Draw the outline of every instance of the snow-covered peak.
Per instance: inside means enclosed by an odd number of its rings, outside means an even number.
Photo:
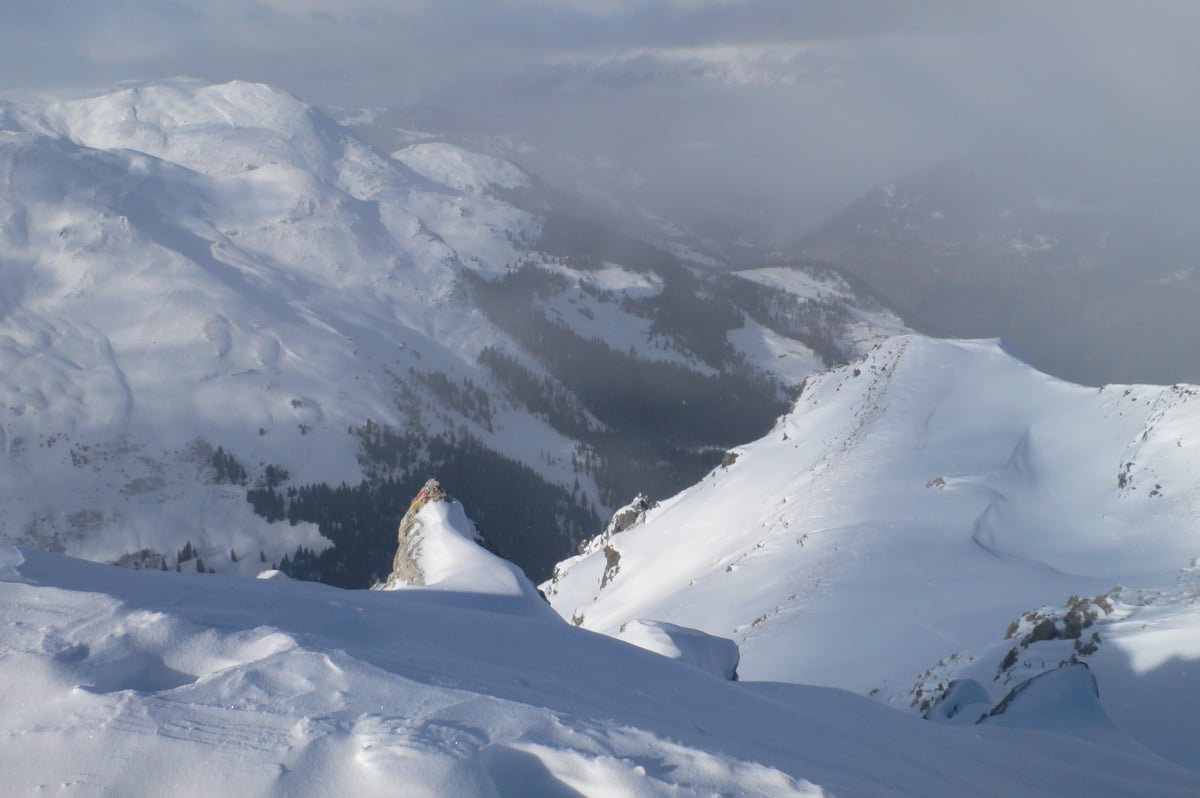
[[[134,86],[97,96],[57,102],[44,109],[45,118],[60,134],[93,149],[128,149],[149,154],[207,174],[241,171],[272,163],[288,163],[298,159],[311,171],[319,171],[330,162],[333,148],[341,146],[344,134],[339,134],[315,110],[289,93],[261,84],[238,81],[214,85],[187,79]]]
[[[101,150],[128,150],[143,153],[212,177],[234,177],[259,169],[292,170],[338,187],[361,199],[416,179],[407,169],[370,149],[344,127],[288,92],[264,84],[239,81],[216,84],[178,78],[172,81],[136,85],[110,93],[52,103],[43,109],[40,119],[50,130],[83,146]]]
[[[468,518],[460,502],[447,495],[436,480],[430,479],[414,499],[399,525],[397,551],[392,571],[381,590],[393,590],[422,588],[523,599],[531,609],[542,612],[547,608],[535,587],[518,567],[484,548],[482,537],[474,523]]]
[[[453,383],[480,373],[473,360],[483,346],[504,344],[501,332],[470,320],[478,313],[456,289],[466,259],[482,271],[517,258],[509,239],[533,224],[529,216],[501,203],[466,196],[424,180],[288,93],[257,84],[167,81],[84,98],[4,109],[21,131],[0,134],[0,258],[6,266],[0,293],[0,402],[7,417],[0,433],[6,502],[0,518],[2,536],[109,561],[148,547],[168,554],[192,539],[210,564],[232,567],[230,550],[265,554],[273,562],[299,545],[318,551],[326,545],[309,523],[269,531],[244,499],[269,464],[299,483],[356,483],[362,475],[354,429],[368,422],[401,426],[396,384],[427,355]],[[205,461],[222,444],[247,470],[238,485],[215,485]],[[435,435],[448,422],[428,420],[420,430]]]

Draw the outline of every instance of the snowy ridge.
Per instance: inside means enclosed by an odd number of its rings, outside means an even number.
[[[546,617],[494,613],[479,596],[445,590],[344,591],[312,583],[239,579],[221,575],[137,573],[0,544],[0,560],[16,571],[0,578],[0,618],[9,632],[0,641],[0,730],[7,742],[0,751],[6,793],[27,794],[44,791],[114,792],[129,796],[237,794],[350,793],[359,796],[394,795],[398,784],[413,796],[613,795],[662,796],[727,794],[777,796],[867,795],[1125,795],[1194,796],[1198,777],[1139,750],[1010,729],[963,730],[917,720],[842,691],[789,685],[732,683]]]
[[[630,619],[654,618],[733,638],[742,650],[741,677],[827,684],[887,698],[908,692],[916,675],[948,655],[993,646],[1013,619],[1041,604],[1059,606],[1069,595],[1096,596],[1117,585],[1163,585],[1196,557],[1196,524],[1200,514],[1200,390],[1187,386],[1082,388],[1042,375],[1011,356],[999,343],[899,337],[856,362],[810,379],[796,406],[766,438],[737,450],[737,461],[648,512],[644,523],[611,538],[613,554],[597,553],[565,563],[544,587],[560,615],[611,635]],[[1187,661],[1197,654],[1184,646],[1177,654]],[[1120,719],[1131,734],[1137,723]]]

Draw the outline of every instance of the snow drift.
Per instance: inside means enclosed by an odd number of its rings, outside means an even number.
[[[959,728],[927,723],[842,691],[786,685],[732,683],[545,616],[494,612],[491,597],[445,590],[349,591],[292,580],[262,581],[221,575],[136,572],[3,545],[0,549],[0,620],[7,632],[0,640],[0,765],[6,794],[69,791],[135,796],[237,794],[341,794],[437,796],[599,795],[660,796],[727,794],[775,796],[890,795],[1194,795],[1200,786],[1196,773],[1171,766],[1140,750],[1011,729]]]

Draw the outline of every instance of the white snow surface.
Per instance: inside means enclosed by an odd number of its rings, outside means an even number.
[[[914,684],[969,675],[988,685],[996,702],[1015,684],[991,684],[998,663],[1014,642],[1001,639],[1010,622],[1040,605],[1062,606],[1070,595],[1095,596],[1117,585],[1156,587],[1169,583],[1197,557],[1200,516],[1200,389],[1191,386],[1082,388],[1036,372],[993,341],[947,341],[905,335],[886,342],[859,361],[811,379],[795,407],[764,439],[737,450],[737,461],[647,512],[645,521],[607,542],[620,555],[620,570],[600,588],[607,555],[601,552],[565,561],[543,588],[559,613],[597,631],[614,634],[631,619],[653,618],[733,638],[741,648],[741,677],[836,686],[908,706]],[[1157,617],[1100,632],[1106,640],[1092,659],[1103,705],[1117,724],[1145,745],[1180,762],[1200,763],[1200,722],[1180,709],[1179,695],[1195,696],[1200,618],[1191,606],[1200,591],[1186,591]],[[1043,665],[1051,669],[1071,654],[1070,642]],[[945,664],[977,658],[978,672]],[[1181,725],[1170,727],[1158,720],[1164,713]]]
[[[1110,720],[1100,702],[1095,678],[1085,666],[1077,664],[1045,672],[1030,680],[1012,693],[1003,704],[981,722],[989,725],[1040,730],[1113,742],[1128,745],[1129,739]]]
[[[664,622],[640,619],[624,624],[617,635],[617,639],[698,668],[723,679],[733,679],[737,672],[739,654],[736,644],[727,638],[719,638],[694,629],[687,628]]]
[[[734,683],[569,625],[549,614],[512,613],[495,597],[444,590],[346,591],[308,582],[127,570],[0,544],[0,611],[0,732],[3,793],[147,796],[251,795],[460,796],[778,796],[1196,795],[1200,777],[1134,747],[1004,728],[963,728],[927,723],[843,691],[794,685]]]

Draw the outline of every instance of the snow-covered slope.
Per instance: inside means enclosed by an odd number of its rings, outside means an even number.
[[[486,597],[443,590],[351,591],[289,580],[249,580],[220,575],[140,573],[0,544],[0,716],[2,792],[15,796],[59,792],[140,796],[330,794],[440,796],[666,796],[726,794],[776,796],[867,795],[1185,796],[1200,791],[1199,777],[1133,746],[999,728],[964,729],[923,722],[844,691],[790,685],[733,683],[547,617],[497,612]]]
[[[1011,622],[1042,605],[1061,607],[1072,596],[1098,596],[1117,585],[1156,588],[1173,583],[1180,569],[1192,566],[1200,544],[1200,389],[1187,386],[1081,388],[1038,373],[993,342],[948,341],[899,336],[852,364],[811,378],[792,412],[764,439],[736,450],[736,461],[647,513],[643,522],[612,536],[600,550],[564,562],[544,588],[559,613],[590,629],[612,634],[638,617],[666,621],[733,638],[740,645],[742,677],[834,685],[921,708],[914,684],[943,689],[956,670],[946,665],[990,649],[984,682],[996,702],[1017,682],[991,677],[1014,641],[1002,639]],[[1144,678],[1120,680],[1130,689],[1108,711],[1144,743],[1162,749],[1154,735],[1137,732],[1138,725],[1154,725],[1156,702],[1132,697],[1186,689],[1180,677],[1169,690],[1155,681],[1165,663],[1194,664],[1198,653],[1186,638],[1200,634],[1189,611],[1178,610],[1160,635],[1102,634],[1101,654]],[[1200,725],[1191,732],[1170,733],[1194,763],[1200,760]],[[1049,668],[1070,657],[1072,640],[1045,660]],[[1100,700],[1105,701],[1109,672],[1098,665]]]
[[[191,541],[210,567],[249,573],[268,562],[303,547],[307,562],[333,538],[343,549],[369,537],[371,551],[316,566],[309,573],[365,586],[404,504],[431,474],[452,470],[491,538],[529,569],[544,570],[576,538],[593,530],[628,464],[625,449],[646,447],[625,406],[617,407],[571,368],[587,346],[609,356],[604,386],[623,370],[637,383],[667,362],[686,374],[660,401],[673,408],[726,401],[739,383],[718,377],[750,365],[760,379],[790,379],[816,362],[800,341],[785,342],[800,354],[759,360],[741,355],[772,336],[690,267],[646,245],[604,249],[605,231],[525,211],[498,196],[529,181],[513,164],[429,141],[388,157],[290,94],[257,84],[176,80],[71,100],[2,105],[0,130],[0,537],[105,561],[136,554],[138,563],[177,565],[176,551]],[[683,458],[732,444],[742,432],[691,422],[638,468],[687,479]],[[745,390],[753,407],[740,415],[746,429],[766,428],[778,398],[757,388]],[[528,517],[510,518],[506,498],[517,490],[530,497]],[[692,330],[682,320],[716,307],[722,314]],[[656,468],[671,446],[678,469]],[[340,484],[360,492],[335,497]]]
[[[282,464],[295,483],[356,481],[361,476],[357,447],[346,428],[367,421],[400,423],[394,377],[425,356],[453,376],[480,343],[472,339],[474,309],[454,294],[460,259],[486,255],[489,264],[516,258],[502,237],[469,234],[450,247],[431,227],[469,207],[511,230],[533,222],[507,206],[439,189],[390,159],[378,155],[291,96],[254,84],[201,85],[186,83],[142,87],[47,107],[38,119],[49,134],[9,133],[0,144],[0,252],[6,271],[0,354],[3,376],[6,536],[107,559],[148,546],[166,552],[192,537],[212,559],[230,547],[252,552],[265,545],[276,558],[299,543],[320,547],[313,527],[264,529],[237,487],[205,486],[214,447],[224,444],[258,477],[264,464]],[[424,425],[434,431],[446,424],[429,418]],[[548,446],[557,437],[542,429]]]

